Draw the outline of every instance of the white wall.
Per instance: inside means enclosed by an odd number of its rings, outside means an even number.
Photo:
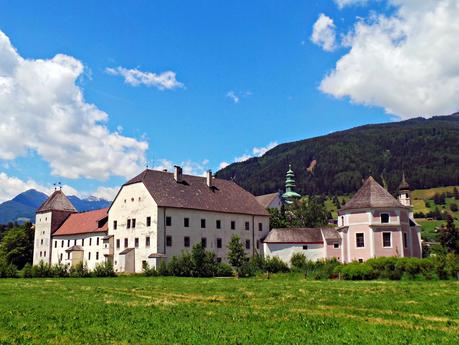
[[[308,260],[314,261],[326,258],[326,253],[325,248],[323,244],[297,244],[291,243],[292,244],[278,243],[264,243],[265,256],[273,257],[275,256],[290,265],[290,261],[293,254],[298,253],[303,253]],[[308,246],[307,250],[303,249],[304,245]]]
[[[51,224],[52,212],[47,212],[45,213],[41,213],[36,215],[35,225],[34,248],[33,261],[33,265],[37,265],[41,260],[45,263],[50,263],[51,257],[51,245],[50,240]]]
[[[64,264],[71,264],[72,253],[69,257],[65,250],[75,245],[83,246],[83,262],[87,264],[89,269],[93,270],[98,263],[103,263],[105,260],[104,254],[106,253],[106,249],[104,247],[103,238],[107,235],[104,233],[87,233],[89,234],[84,234],[64,236],[54,236],[52,240],[52,251],[51,264],[57,264],[60,262]],[[97,239],[99,239],[99,245],[97,245]],[[84,246],[82,243],[84,238]],[[97,257],[97,252],[98,254],[98,260]]]

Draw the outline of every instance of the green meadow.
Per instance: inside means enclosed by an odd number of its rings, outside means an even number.
[[[243,279],[223,278],[208,279],[165,277],[135,277],[68,279],[0,279],[0,344],[270,344],[456,344],[459,337],[459,283],[450,281],[391,282],[387,281],[309,281],[299,275],[292,274]]]

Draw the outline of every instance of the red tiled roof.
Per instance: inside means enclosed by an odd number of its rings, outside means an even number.
[[[103,208],[105,209],[101,209],[87,212],[71,214],[66,220],[52,236],[59,236],[81,234],[87,233],[108,232],[108,208]]]
[[[232,181],[214,178],[212,179],[213,187],[209,188],[206,182],[207,178],[189,175],[182,175],[182,182],[176,182],[172,173],[147,169],[137,176],[127,182],[124,186],[142,182],[150,193],[158,206],[163,207],[191,209],[229,213],[255,215],[269,216],[269,214],[257,201],[253,195]]]

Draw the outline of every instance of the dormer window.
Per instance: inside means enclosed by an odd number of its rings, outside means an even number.
[[[380,218],[380,220],[382,224],[386,224],[389,223],[390,217],[389,213],[381,213]]]

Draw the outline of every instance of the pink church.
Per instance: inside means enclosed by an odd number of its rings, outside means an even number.
[[[354,196],[338,211],[338,226],[334,228],[296,229],[272,229],[264,241],[264,254],[270,256],[277,256],[289,264],[291,256],[295,253],[302,252],[309,260],[314,260],[326,258],[335,258],[344,263],[355,261],[365,261],[371,258],[386,256],[407,257],[422,257],[420,227],[415,222],[413,217],[410,192],[409,186],[404,177],[400,185],[398,199],[393,196],[370,176]]]

